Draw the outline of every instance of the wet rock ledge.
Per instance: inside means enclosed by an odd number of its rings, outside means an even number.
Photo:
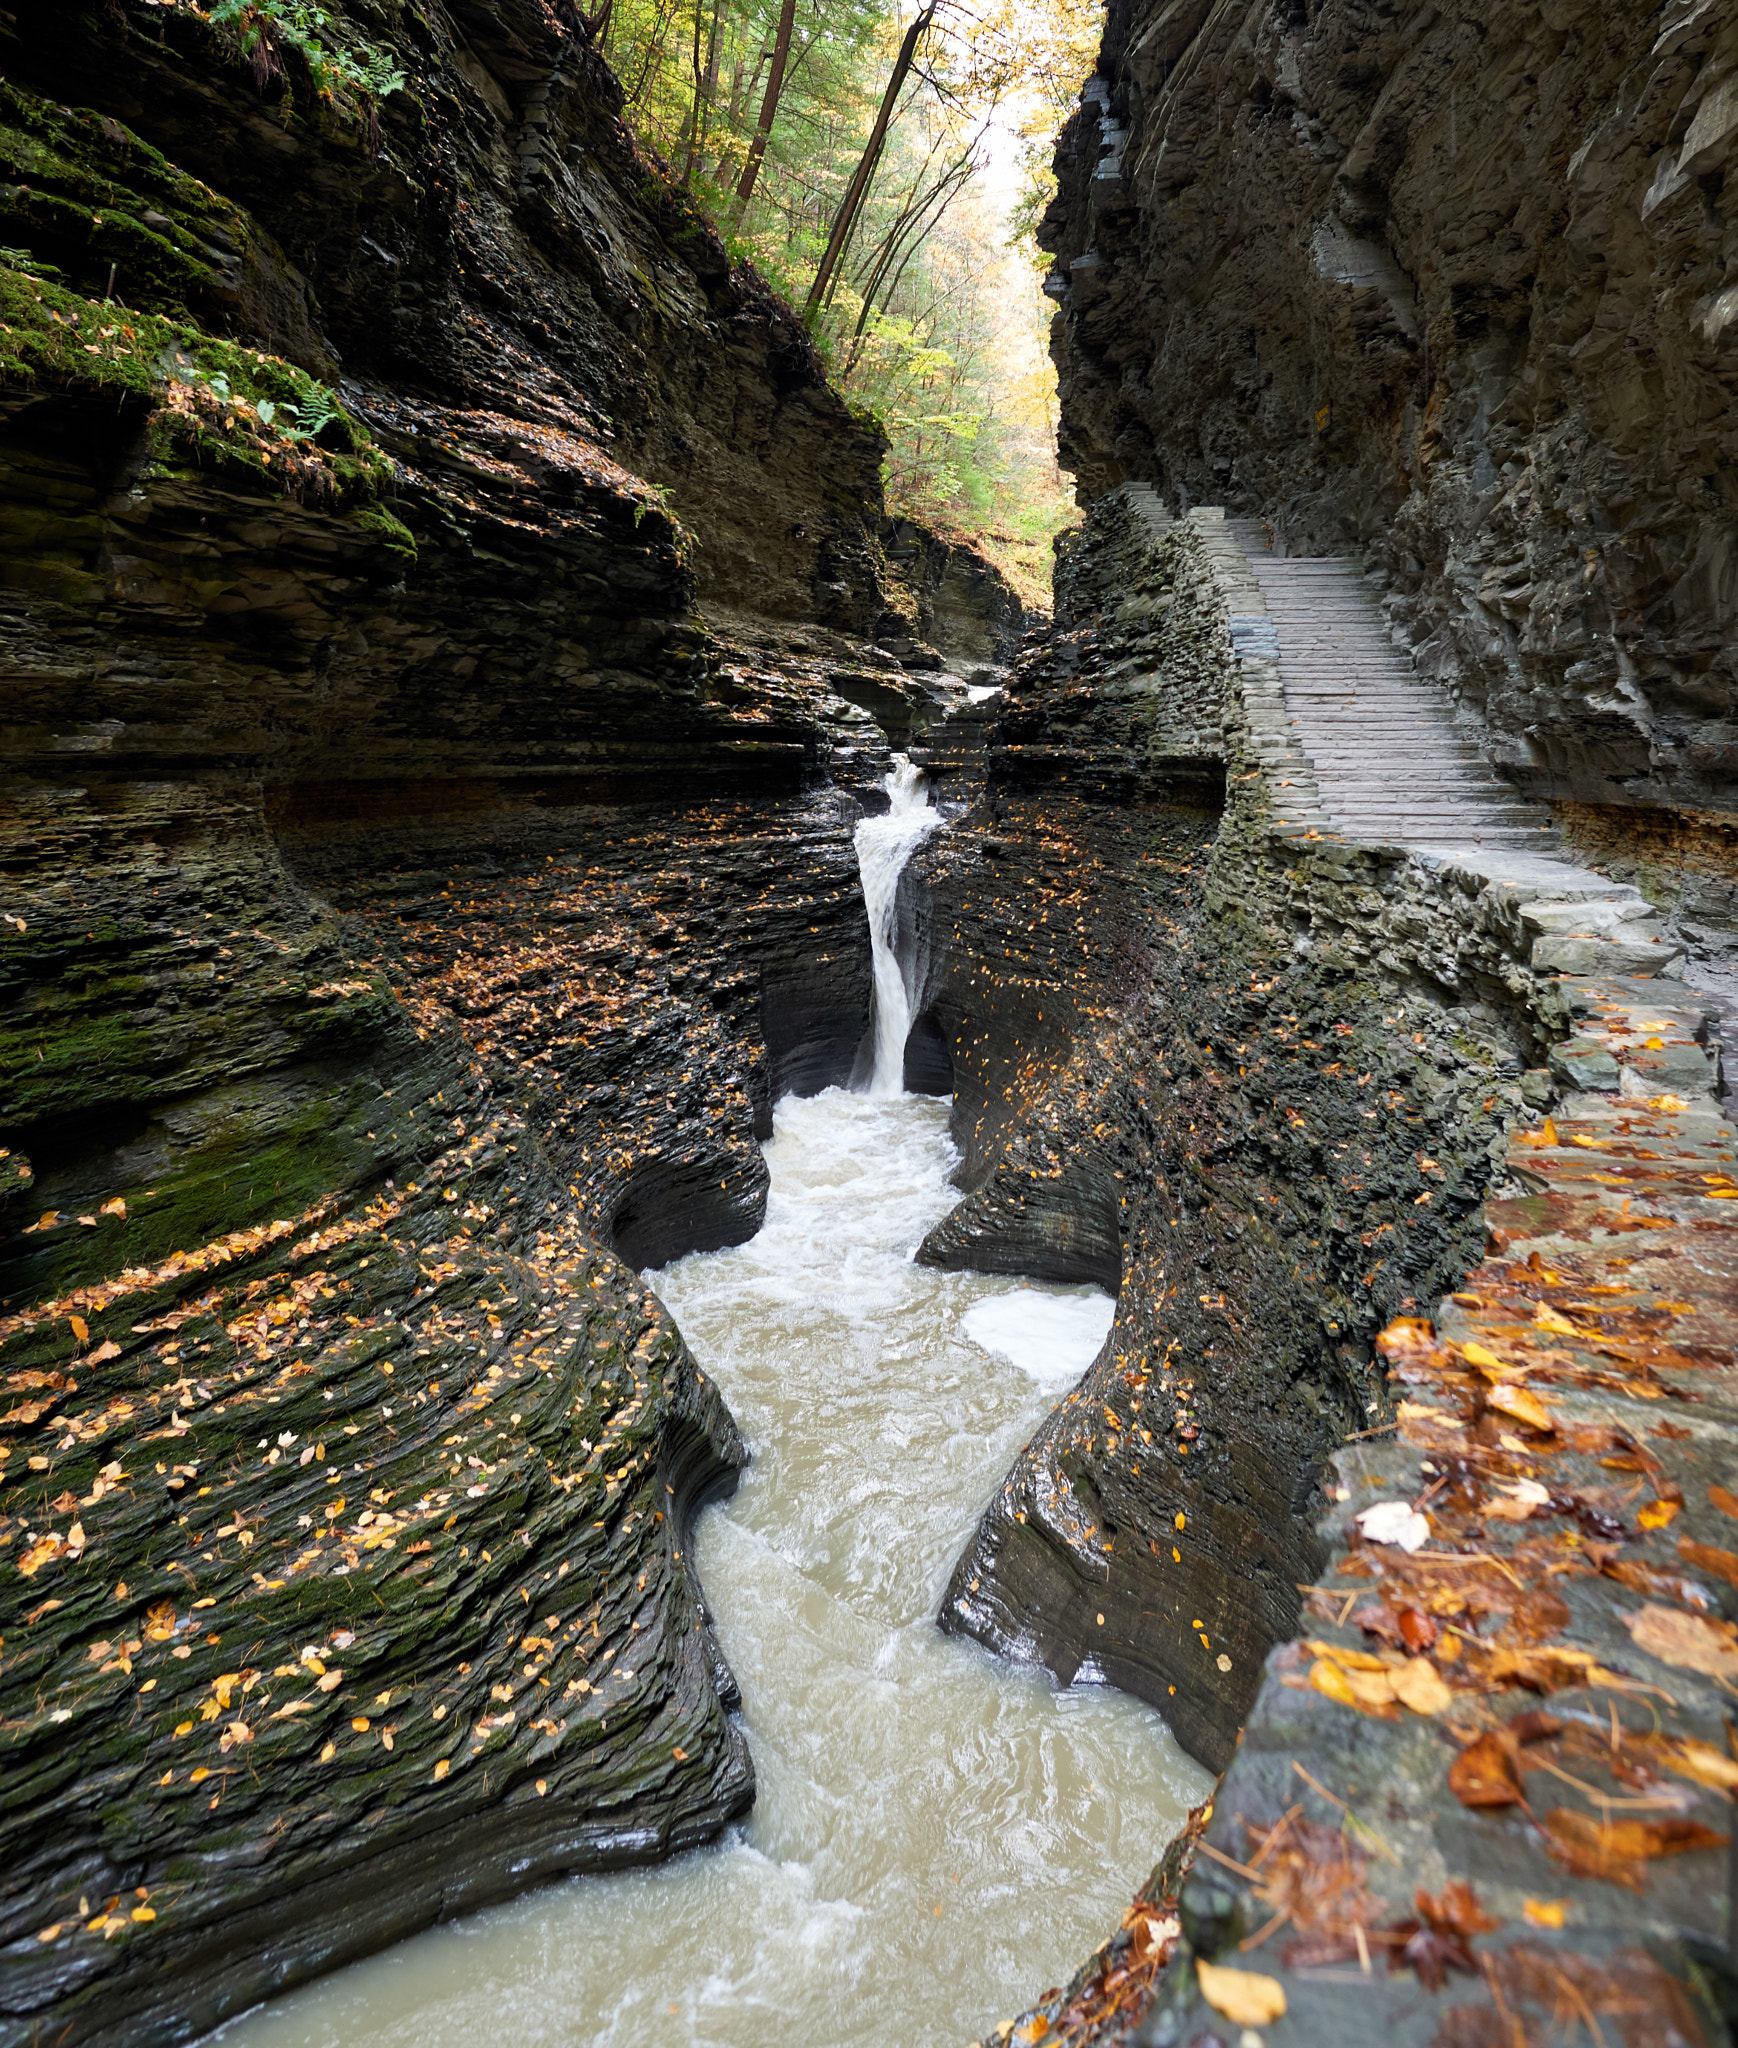
[[[1187,1878],[1155,1878],[1096,1964],[997,2038],[1153,2044],[1395,2038],[1419,2042],[1536,2039],[1571,2006],[1632,2045],[1723,2040],[1735,1754],[1725,1722],[1738,1669],[1733,1246],[1738,1134],[1722,1112],[1715,1008],[1681,981],[1601,974],[1593,939],[1569,975],[1541,893],[1612,885],[1336,839],[1293,788],[1295,761],[1268,729],[1272,661],[1230,635],[1249,580],[1216,512],[1172,521],[1140,488],[1101,498],[1059,574],[1056,628],[1030,644],[990,739],[987,793],[969,818],[925,848],[910,934],[931,1031],[954,1072],[965,1199],[922,1248],[937,1263],[1099,1278],[1119,1291],[1106,1348],[1010,1470],[947,1587],[940,1622],[1074,1680],[1103,1677],[1159,1704],[1193,1752],[1225,1771]]]

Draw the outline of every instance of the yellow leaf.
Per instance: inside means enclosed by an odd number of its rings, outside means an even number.
[[[1470,1343],[1462,1346],[1463,1354],[1468,1361],[1481,1369],[1501,1371],[1513,1370],[1487,1348],[1477,1343]]]
[[[1346,1674],[1337,1664],[1327,1658],[1317,1658],[1309,1673],[1309,1682],[1315,1690],[1345,1706],[1356,1708],[1357,1701]]]
[[[1196,1964],[1197,1979],[1202,1995],[1213,2008],[1234,2025],[1252,2027],[1268,2024],[1286,2015],[1287,2001],[1283,1985],[1268,1975],[1219,1966],[1199,1959]]]
[[[1559,1929],[1565,1925],[1567,1900],[1540,1901],[1527,1896],[1523,1903],[1523,1912],[1526,1919],[1534,1925],[1547,1928]]]
[[[190,1783],[199,1784],[211,1774],[208,1768],[202,1766],[194,1769],[191,1774]]]
[[[1662,1745],[1656,1754],[1669,1768],[1698,1782],[1730,1791],[1738,1790],[1738,1762],[1713,1746],[1690,1738],[1678,1737]]]
[[[1664,1499],[1655,1499],[1638,1512],[1637,1519],[1641,1527],[1649,1531],[1665,1527],[1675,1518],[1679,1511],[1679,1503]]]
[[[1541,1303],[1536,1310],[1534,1318],[1535,1326],[1556,1333],[1573,1335],[1578,1333],[1575,1325],[1547,1304]]]
[[[68,1320],[77,1341],[81,1345],[88,1343],[89,1331],[86,1321],[80,1316],[76,1314],[69,1316]]]
[[[127,1212],[127,1206],[124,1198],[116,1197],[100,1206],[99,1213],[125,1219]]]
[[[1329,1660],[1348,1670],[1384,1671],[1388,1668],[1382,1658],[1362,1651],[1315,1640],[1308,1640],[1305,1645],[1315,1656]]]
[[[450,1763],[448,1759],[442,1757],[434,1766],[433,1777],[435,1782],[439,1782],[445,1779],[450,1769]]]
[[[1538,1430],[1549,1431],[1554,1427],[1549,1412],[1539,1398],[1523,1387],[1500,1383],[1488,1394],[1488,1405]]]
[[[336,1754],[336,1743],[330,1740],[322,1747],[319,1760],[323,1763],[330,1762]]]
[[[147,1923],[154,1921],[156,1917],[155,1910],[145,1906],[133,1908],[130,1916],[134,1922]]]
[[[367,1717],[357,1716],[352,1719],[352,1728],[359,1732],[367,1732],[371,1723]]]
[[[1453,1694],[1428,1657],[1419,1656],[1389,1673],[1393,1695],[1413,1712],[1425,1716],[1439,1715],[1453,1702]]]

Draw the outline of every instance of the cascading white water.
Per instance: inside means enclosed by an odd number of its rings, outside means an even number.
[[[904,1048],[911,1024],[909,995],[894,945],[898,880],[913,849],[941,820],[930,804],[925,778],[904,754],[894,754],[895,767],[882,781],[891,801],[888,813],[861,820],[854,834],[872,946],[872,1033],[874,1060],[867,1093],[888,1099],[903,1094]]]
[[[720,1844],[653,1869],[575,1880],[443,1927],[229,2024],[224,2048],[468,2048],[497,2037],[523,2048],[957,2048],[1067,1974],[1106,1934],[1209,1778],[1180,1753],[1159,1715],[1097,1684],[1065,1689],[938,1632],[934,1619],[951,1565],[1020,1444],[1091,1359],[1110,1323],[1108,1296],[918,1267],[910,1252],[956,1199],[945,1102],[831,1091],[778,1105],[766,1226],[748,1245],[682,1260],[653,1278],[754,1451],[737,1496],[700,1518],[694,1550],[723,1649],[738,1678],[759,1791],[752,1817]]]

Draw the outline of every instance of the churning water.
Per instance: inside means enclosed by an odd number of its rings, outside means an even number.
[[[652,1870],[574,1880],[421,1936],[221,2029],[231,2048],[630,2048],[958,2048],[1068,1972],[1102,1939],[1208,1782],[1152,1711],[1099,1687],[1065,1689],[939,1633],[933,1621],[949,1571],[1004,1470],[1048,1406],[1078,1378],[1108,1332],[1113,1303],[1093,1289],[1048,1290],[917,1267],[910,1254],[956,1199],[945,1103],[900,1094],[909,1004],[893,945],[897,878],[912,848],[937,822],[916,771],[896,756],[889,813],[857,828],[875,974],[874,1069],[869,1091],[784,1100],[766,1153],[773,1181],[764,1228],[749,1245],[678,1261],[653,1279],[754,1451],[736,1497],[701,1517],[694,1552],[724,1650],[738,1678],[759,1790],[753,1816],[720,1844]]]
[[[491,2039],[547,2048],[958,2048],[1071,1970],[1105,1935],[1207,1781],[1150,1710],[1101,1687],[1066,1689],[938,1633],[933,1620],[950,1566],[1017,1448],[1102,1342],[1112,1303],[1091,1290],[1045,1290],[914,1266],[909,1253],[953,1201],[945,1103],[831,1092],[779,1105],[766,1227],[746,1246],[678,1261],[654,1281],[741,1424],[755,1455],[733,1500],[704,1514],[696,1555],[725,1651],[740,1681],[759,1790],[754,1814],[719,1845],[653,1870],[569,1881],[418,1938],[227,2026],[227,2048],[475,2048]]]
[[[930,804],[926,781],[905,755],[894,755],[895,768],[882,780],[890,801],[889,812],[860,820],[854,835],[872,948],[872,1020],[873,1068],[867,1085],[870,1095],[891,1099],[902,1094],[904,1049],[911,1024],[909,998],[895,948],[896,907],[899,878],[913,849],[941,820]]]

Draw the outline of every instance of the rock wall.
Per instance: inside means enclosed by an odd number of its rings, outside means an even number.
[[[554,1874],[654,1858],[711,1836],[752,1799],[752,1774],[685,1546],[689,1517],[742,1463],[733,1424],[633,1269],[758,1227],[773,1100],[848,1076],[868,1018],[869,960],[850,831],[889,756],[884,731],[840,684],[905,672],[866,632],[931,630],[883,539],[879,441],[826,385],[798,322],[723,249],[619,121],[620,93],[567,8],[537,0],[333,11],[327,42],[406,74],[386,99],[322,91],[291,39],[262,64],[193,6],[107,0],[0,20],[0,757],[0,1379],[0,2041],[173,2042],[345,1958]]]
[[[1500,765],[1537,793],[1583,805],[1672,807],[1692,875],[1699,837],[1733,806],[1738,587],[1738,218],[1730,196],[1738,158],[1738,22],[1711,0],[1613,8],[1590,1],[1280,0],[1113,0],[1099,64],[1057,149],[1061,192],[1047,219],[1065,457],[1088,503],[1129,478],[1151,481],[1171,504],[1210,502],[1266,518],[1287,551],[1355,550],[1387,573],[1393,620]]]
[[[1242,701],[1214,562],[1196,525],[1156,532],[1134,493],[1116,492],[1095,508],[1059,579],[1056,627],[1023,658],[990,741],[988,799],[922,849],[928,977],[919,999],[951,1058],[964,1200],[918,1254],[937,1264],[1097,1281],[1118,1290],[1117,1321],[1094,1369],[1027,1446],[951,1579],[942,1622],[1073,1677],[1085,1666],[1162,1707],[1187,1748],[1213,1766],[1229,1757],[1270,1644],[1288,1634],[1317,1562],[1318,1477],[1329,1449],[1379,1417],[1382,1377],[1371,1342],[1387,1319],[1451,1286],[1479,1254],[1479,1215],[1505,1125],[1541,1086],[1550,1010],[1513,905],[1475,879],[1283,829]]]
[[[1259,2019],[1299,2041],[1493,2041],[1544,2028],[1569,1994],[1634,2047],[1718,2039],[1730,1783],[1715,1688],[1734,1673],[1731,1447],[1731,1128],[1714,1102],[1722,1058],[1714,1007],[1678,980],[1638,978],[1638,953],[1671,969],[1672,950],[1561,937],[1562,889],[1627,893],[1590,873],[1339,841],[1298,800],[1273,661],[1245,611],[1252,579],[1217,510],[1172,523],[1132,485],[1097,500],[1059,578],[1056,629],[1024,657],[989,743],[987,792],[970,816],[922,850],[925,1005],[953,1067],[964,1199],[918,1254],[941,1265],[1097,1279],[1118,1291],[1105,1348],[1016,1459],[948,1583],[940,1623],[1075,1682],[1111,1681],[1155,1703],[1194,1753],[1223,1770],[1191,1876],[1163,1866],[1086,1971],[992,2038],[1036,2041],[1060,2023],[1097,2048],[1222,2043]],[[1355,1517],[1384,1502],[1412,1547]],[[1220,801],[1201,799],[1203,755],[1218,753]]]

